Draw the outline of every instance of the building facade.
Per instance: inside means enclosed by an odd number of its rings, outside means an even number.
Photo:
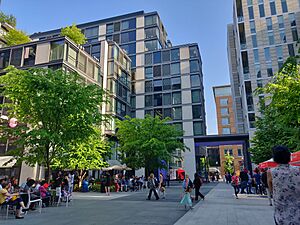
[[[245,131],[249,133],[251,138],[255,130],[255,117],[259,115],[259,101],[265,97],[263,93],[258,95],[254,94],[255,89],[262,87],[267,84],[274,75],[282,66],[285,60],[290,56],[294,56],[298,50],[296,45],[299,38],[298,34],[300,27],[300,2],[297,0],[233,0],[233,24],[228,26],[228,51],[231,82],[234,97],[238,131],[242,131],[242,119],[243,117]]]
[[[6,72],[2,71],[8,66],[12,65],[20,69],[24,69],[41,67],[40,68],[63,69],[69,71],[77,72],[80,76],[81,82],[88,84],[95,84],[102,88],[103,78],[100,62],[80,48],[67,38],[63,37],[55,37],[46,40],[42,40],[0,49],[0,76]],[[5,156],[10,150],[14,149],[14,147],[9,139],[5,141],[0,142],[0,175],[6,175],[20,177],[21,182],[25,181],[27,177],[31,177],[35,179],[39,179],[44,177],[44,167],[37,165],[34,167],[30,167],[23,163],[22,166],[17,166],[13,163],[6,165],[4,164],[10,159],[9,156]],[[5,118],[6,113],[3,107],[0,111],[1,118]],[[0,96],[1,104],[5,101],[4,97]]]
[[[101,41],[107,40],[115,42],[118,45],[125,51],[131,60],[131,108],[130,112],[126,109],[126,113],[132,117],[144,118],[146,114],[157,115],[163,117],[168,116],[173,119],[172,123],[185,131],[183,140],[190,150],[183,153],[177,153],[183,156],[183,160],[174,161],[170,163],[171,167],[175,169],[181,167],[189,174],[193,174],[196,170],[195,153],[195,137],[207,134],[206,133],[202,65],[199,49],[197,44],[186,44],[178,46],[172,46],[171,41],[168,40],[166,30],[157,12],[146,13],[142,11],[77,25],[82,30],[87,38],[88,42],[84,48],[94,57],[101,59]],[[30,38],[37,40],[42,40],[60,35],[60,29],[50,31],[35,33]]]
[[[234,113],[234,104],[231,86],[229,85],[225,85],[223,86],[219,86],[213,87],[214,96],[216,107],[217,117],[218,133],[219,135],[228,134],[236,134],[237,132],[236,120]],[[225,175],[225,171],[224,167],[226,160],[225,156],[228,154],[234,157],[233,164],[235,173],[239,174],[241,168],[244,164],[243,151],[242,145],[219,145],[220,165],[220,171],[222,176]]]

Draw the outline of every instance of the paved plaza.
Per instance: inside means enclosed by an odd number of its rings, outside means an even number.
[[[148,189],[140,192],[112,193],[108,198],[105,194],[93,192],[89,193],[74,193],[74,201],[67,209],[65,206],[55,207],[44,208],[41,215],[37,211],[29,212],[25,219],[21,220],[16,220],[11,216],[9,220],[5,220],[0,217],[0,224],[7,225],[42,225],[113,225],[172,225],[181,217],[186,213],[186,211],[183,206],[179,206],[181,188],[181,184],[177,182],[172,184],[167,190],[166,200],[161,199],[156,201],[154,196],[150,202],[146,200]],[[203,185],[202,190],[203,194],[207,194],[212,188],[216,186],[216,183],[211,183]]]
[[[6,225],[16,224],[25,225],[83,225],[164,225],[193,225],[197,224],[210,225],[273,225],[273,208],[268,205],[268,200],[259,196],[253,195],[240,195],[238,200],[234,198],[231,185],[222,183],[213,183],[205,184],[200,190],[206,195],[206,199],[196,204],[192,210],[186,211],[183,206],[179,205],[181,189],[181,185],[176,182],[171,185],[167,190],[167,200],[157,200],[146,201],[148,190],[137,192],[113,193],[110,197],[103,194],[94,192],[86,193],[74,193],[74,202],[67,208],[64,206],[47,208],[43,209],[42,214],[35,212],[29,212],[24,220],[15,220],[12,216],[7,220],[1,219],[1,224]]]

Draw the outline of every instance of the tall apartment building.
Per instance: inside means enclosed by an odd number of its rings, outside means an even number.
[[[237,121],[237,128],[238,132],[243,131],[242,121],[244,121],[244,127],[245,131],[250,133],[251,138],[255,129],[255,117],[259,115],[259,99],[264,98],[264,94],[256,95],[254,93],[255,89],[263,86],[269,82],[272,77],[282,66],[285,60],[290,56],[294,56],[297,51],[296,44],[299,38],[298,33],[300,29],[300,1],[296,0],[233,0],[233,24],[228,26],[228,52],[231,82],[235,104],[235,108]]]
[[[206,135],[206,130],[203,83],[202,63],[198,45],[194,43],[176,46],[172,46],[171,41],[168,40],[166,30],[157,12],[146,13],[142,11],[137,12],[77,25],[84,33],[88,41],[84,47],[85,51],[89,53],[95,58],[99,59],[103,73],[103,87],[114,92],[112,103],[108,107],[116,109],[117,116],[121,118],[126,114],[138,118],[144,118],[146,114],[172,117],[172,124],[185,131],[183,141],[190,150],[183,153],[176,153],[184,159],[170,162],[170,166],[174,169],[181,167],[189,174],[193,174],[196,170],[196,162],[195,139],[199,136]],[[115,57],[116,51],[111,52],[112,55],[108,56],[103,52],[110,51],[102,41],[110,41],[121,48],[118,52],[126,52],[131,61],[131,76],[127,77],[127,81],[123,82],[122,73],[115,65],[119,65],[123,62],[112,63],[108,60],[103,59],[104,56],[111,57]],[[30,37],[34,40],[46,41],[47,39],[60,36],[60,29],[36,33]],[[112,135],[115,132],[113,120],[110,127],[105,130]],[[129,96],[131,105],[127,104]],[[128,86],[130,80],[130,89]]]
[[[218,133],[219,135],[228,134],[234,134],[238,133],[236,123],[234,112],[234,102],[231,87],[231,85],[226,85],[222,86],[217,86],[213,87],[214,96],[216,107],[217,117]],[[225,171],[224,166],[226,161],[225,156],[228,154],[234,157],[233,163],[235,172],[239,175],[240,169],[244,163],[242,145],[219,145],[220,165],[220,169],[221,175],[225,175]]]

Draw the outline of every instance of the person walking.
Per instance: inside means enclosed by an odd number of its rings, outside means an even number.
[[[262,181],[262,185],[267,194],[269,202],[269,205],[272,206],[272,202],[271,193],[268,187],[267,176],[267,172],[268,168],[264,169],[266,170],[262,170],[261,181]]]
[[[234,193],[236,197],[236,199],[238,199],[239,187],[239,178],[236,174],[235,172],[234,172],[231,178],[232,181],[231,184],[234,189]]]
[[[256,168],[254,172],[255,172],[253,176],[255,180],[255,190],[256,194],[262,194],[260,195],[264,194],[262,192],[261,175],[260,172],[258,168]]]
[[[198,196],[202,197],[200,198],[203,199],[204,201],[205,197],[200,191],[200,189],[203,183],[201,178],[198,173],[195,173],[194,175],[194,179],[193,183],[195,190],[195,200],[198,201]]]
[[[111,181],[111,177],[109,173],[109,172],[106,173],[105,186],[105,192],[107,196],[110,196],[110,191]]]
[[[148,181],[147,185],[150,190],[149,189],[149,193],[147,199],[147,200],[151,200],[151,197],[153,191],[156,198],[156,200],[159,200],[159,197],[157,193],[156,187],[156,183],[155,178],[153,173],[151,173],[148,179]]]
[[[161,173],[160,172],[159,179],[159,184],[158,189],[160,193],[160,196],[162,196],[162,199],[165,199],[166,190],[164,180],[163,174]]]
[[[268,171],[267,177],[269,190],[273,193],[274,209],[274,219],[276,225],[296,225],[300,224],[300,169],[296,167],[289,165],[291,158],[291,154],[289,150],[286,146],[276,146],[272,149],[273,153],[273,159],[278,165],[277,167],[272,169]]]
[[[246,168],[244,168],[244,170],[240,173],[241,187],[241,194],[245,194],[246,192],[245,193],[245,188],[247,189],[249,178],[248,176],[248,172]]]

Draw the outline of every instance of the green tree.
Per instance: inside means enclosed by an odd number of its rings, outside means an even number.
[[[19,30],[13,29],[12,29],[8,31],[3,37],[5,41],[8,46],[12,46],[27,43],[31,41],[31,40],[26,34],[25,32]]]
[[[59,153],[60,154],[55,160],[53,166],[60,169],[66,169],[77,170],[79,173],[79,187],[81,187],[82,182],[86,175],[87,170],[92,169],[100,169],[103,167],[109,165],[105,161],[105,159],[109,154],[111,150],[110,146],[106,140],[101,136],[101,131],[95,128],[95,133],[91,135],[86,139],[80,142],[74,142],[70,143],[67,147],[62,149]]]
[[[61,29],[61,36],[65,36],[69,38],[73,41],[78,45],[82,45],[86,43],[86,38],[84,34],[81,31],[74,23],[72,26],[68,26],[64,28]]]
[[[267,105],[266,106],[263,100],[260,105],[261,116],[257,118],[256,125],[256,131],[252,140],[253,146],[250,150],[251,150],[253,156],[253,160],[256,164],[269,159],[272,157],[272,153],[271,149],[276,145],[286,145],[293,151],[300,148],[300,75],[299,70],[300,68],[295,58],[289,58],[280,71],[276,75],[271,82],[270,82],[263,88],[255,92],[258,93],[266,93],[269,97],[266,98]]]
[[[227,154],[225,156],[225,163],[224,168],[225,172],[227,172],[231,174],[234,172],[233,161],[234,163],[234,157],[232,156],[227,152]]]
[[[101,124],[104,118],[99,109],[103,102],[103,90],[96,85],[86,85],[79,82],[79,74],[67,72],[61,70],[39,69],[20,70],[11,67],[6,70],[6,75],[0,77],[0,83],[4,85],[0,94],[11,100],[10,103],[5,103],[3,107],[8,108],[8,118],[16,117],[20,125],[13,129],[8,129],[6,124],[0,124],[1,133],[15,142],[12,144],[18,147],[14,150],[10,151],[16,158],[30,165],[35,165],[35,163],[46,166],[50,175],[52,165],[61,155],[61,151],[68,148],[71,143],[83,142],[90,137],[97,134],[94,127]]]
[[[0,22],[2,23],[6,22],[4,23],[7,23],[13,27],[16,27],[16,18],[12,15],[8,15],[2,12],[0,12]]]
[[[125,120],[117,122],[117,135],[120,145],[119,150],[121,153],[121,157],[123,162],[130,167],[137,169],[141,168],[145,168],[147,176],[150,171],[159,168],[165,168],[165,165],[163,161],[169,162],[177,149],[185,151],[187,148],[181,140],[183,132],[178,130],[175,126],[168,124],[169,119],[165,119],[161,120],[158,116],[154,117],[146,116],[145,119],[133,118],[127,117]]]

